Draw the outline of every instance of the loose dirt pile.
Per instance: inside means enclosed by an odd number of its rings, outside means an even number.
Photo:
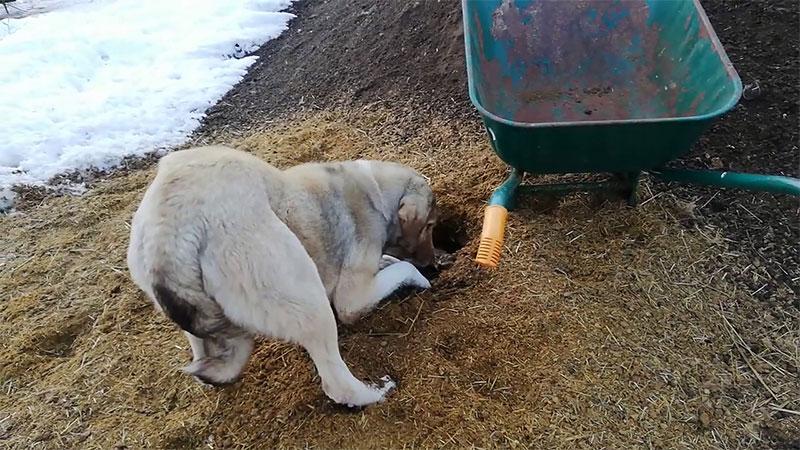
[[[426,118],[433,111],[437,117],[474,117],[466,92],[466,76],[460,2],[456,0],[433,1],[354,0],[344,7],[336,0],[299,0],[289,9],[298,15],[290,24],[290,29],[278,38],[269,42],[255,53],[260,58],[252,67],[245,79],[208,112],[205,129],[200,134],[237,133],[262,126],[264,122],[300,110],[328,109],[338,106],[362,106],[378,102],[392,109],[411,109]]]

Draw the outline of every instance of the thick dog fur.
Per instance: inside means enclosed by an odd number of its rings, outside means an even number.
[[[429,283],[411,263],[382,254],[390,246],[396,255],[424,266],[433,262],[432,230],[436,220],[435,199],[425,179],[409,168],[398,164],[364,160],[334,163],[301,165],[282,171],[245,152],[217,146],[176,151],[161,159],[155,179],[148,188],[132,222],[128,261],[132,279],[172,321],[184,330],[193,350],[193,362],[183,369],[205,383],[222,384],[236,381],[250,357],[255,333],[297,343],[307,350],[321,376],[323,391],[335,402],[359,407],[380,401],[395,384],[385,376],[383,387],[368,386],[354,377],[340,356],[333,305],[341,322],[352,322],[373,309],[383,299],[402,286],[429,288]]]

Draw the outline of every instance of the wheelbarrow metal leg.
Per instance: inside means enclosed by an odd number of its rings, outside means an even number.
[[[521,183],[524,173],[517,169],[513,169],[507,178],[493,193],[486,208],[478,252],[475,261],[483,267],[494,268],[498,266],[503,247],[506,223],[508,210],[513,208],[517,189]]]

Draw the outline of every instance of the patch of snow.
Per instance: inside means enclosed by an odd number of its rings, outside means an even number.
[[[95,0],[17,0],[12,2],[6,3],[4,8],[0,0],[0,19],[9,18],[19,18],[42,13],[82,3],[87,3]],[[8,13],[6,11],[7,7]]]
[[[102,1],[52,0],[59,8],[44,13],[0,21],[0,190],[15,184],[42,184],[55,175],[73,170],[108,169],[130,155],[140,155],[181,144],[199,124],[204,112],[240,80],[256,57],[247,55],[265,42],[280,35],[293,15],[282,12],[293,0],[244,0],[233,2],[214,0],[109,0]]]

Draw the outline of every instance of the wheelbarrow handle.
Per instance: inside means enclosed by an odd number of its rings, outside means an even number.
[[[800,179],[782,176],[716,171],[662,168],[650,172],[665,181],[683,182],[731,188],[736,188],[755,191],[759,191],[800,196]]]
[[[499,263],[503,247],[508,210],[512,208],[516,191],[520,184],[524,175],[522,171],[514,169],[500,186],[494,190],[485,211],[482,231],[478,250],[475,260],[479,265],[489,268],[496,268]]]

